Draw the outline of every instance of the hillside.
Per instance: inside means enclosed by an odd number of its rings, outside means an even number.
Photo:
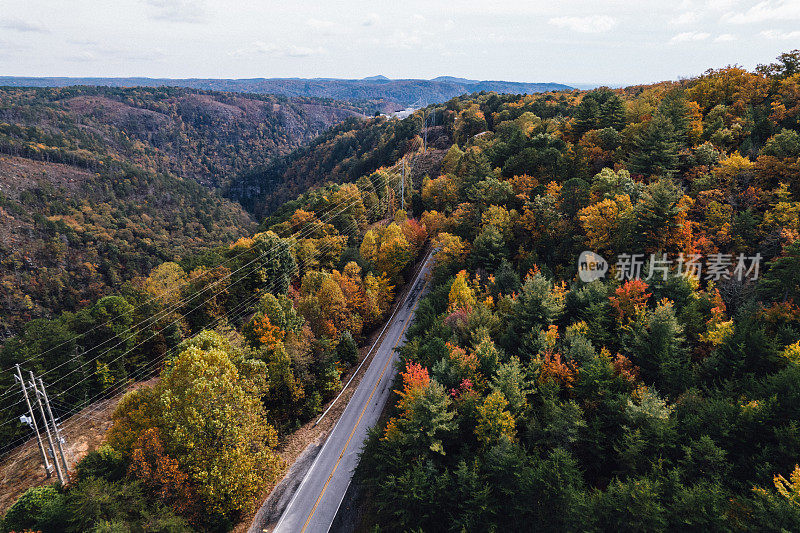
[[[165,172],[192,179],[208,187],[215,188],[225,186],[232,175],[251,166],[263,164],[311,140],[331,126],[351,117],[360,115],[361,108],[346,103],[307,98],[213,93],[182,88],[114,88],[81,86],[60,88],[0,88],[0,152],[81,166],[81,151],[132,163],[150,171]]]
[[[53,314],[63,310],[77,310],[135,277],[144,275],[161,262],[201,252],[249,233],[253,226],[252,218],[237,205],[221,198],[196,183],[167,174],[151,174],[134,167],[93,172],[60,163],[50,163],[12,156],[0,156],[0,247],[3,257],[0,273],[0,294],[3,309],[1,326],[6,336],[30,319]]]
[[[380,117],[364,120],[348,120],[332,128],[306,145],[264,167],[255,167],[235,176],[225,194],[240,203],[259,218],[269,214],[308,189],[326,182],[353,181],[382,167],[395,164],[404,154],[426,147],[437,151],[446,150],[455,142],[465,142],[469,136],[482,132],[489,124],[483,117],[478,121],[461,110],[472,102],[474,95],[464,95],[438,105],[432,105],[401,120]],[[551,92],[539,98],[530,97],[526,101],[529,110],[545,119],[560,114],[568,116],[575,111],[567,104],[569,93]],[[499,106],[501,101],[514,100],[517,96],[495,94],[487,97],[492,107]],[[420,171],[438,172],[438,166],[421,163],[417,168],[417,178],[421,177]]]
[[[4,254],[0,269],[0,300],[4,309],[0,329],[5,337],[31,318],[52,316],[61,310],[78,310],[98,297],[118,289],[125,282],[148,273],[156,264],[205,251],[252,232],[253,221],[241,207],[217,194],[239,171],[265,164],[314,138],[332,125],[359,114],[358,109],[348,104],[311,99],[210,93],[180,88],[136,88],[73,87],[69,88],[0,88],[0,249]]]
[[[375,76],[362,79],[343,79],[321,78],[304,79],[296,78],[206,79],[108,78],[55,78],[9,77],[0,77],[0,86],[49,87],[64,87],[74,85],[87,85],[117,87],[186,87],[195,89],[242,93],[275,94],[290,97],[313,97],[355,102],[371,102],[383,111],[390,111],[396,109],[391,103],[402,107],[441,102],[471,92],[492,91],[500,93],[529,94],[558,90],[570,90],[569,86],[557,83],[533,83],[498,81],[483,81],[449,77],[439,77],[431,80],[415,79],[389,79],[383,76]]]

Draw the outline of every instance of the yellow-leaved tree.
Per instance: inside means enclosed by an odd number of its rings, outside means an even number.
[[[462,270],[456,276],[449,293],[449,307],[450,311],[458,309],[471,310],[476,302],[476,297],[474,291],[468,284],[466,271]]]
[[[266,387],[266,368],[263,362],[242,359],[224,338],[213,332],[204,332],[185,343],[181,352],[162,373],[162,380],[154,387],[140,389],[126,396],[115,411],[109,439],[110,446],[131,455],[141,436],[152,427],[157,429],[166,454],[177,462],[180,471],[185,472],[205,512],[227,516],[250,509],[265,487],[276,478],[281,468],[280,460],[274,453],[278,434],[267,421],[261,397]]]
[[[487,445],[492,445],[497,443],[504,439],[513,440],[515,437],[515,421],[512,415],[507,408],[509,404],[502,392],[496,390],[487,396],[482,405],[478,406],[478,424],[475,430],[476,435],[481,442]]]

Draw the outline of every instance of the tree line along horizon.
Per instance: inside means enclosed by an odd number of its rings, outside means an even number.
[[[710,71],[697,78],[622,89],[531,95],[469,94],[429,108],[440,120],[426,129],[430,150],[422,156],[422,111],[402,121],[373,120],[338,127],[281,163],[287,189],[312,189],[277,208],[252,237],[156,268],[80,311],[30,323],[0,349],[2,368],[21,360],[39,374],[61,365],[63,379],[49,387],[71,407],[116,391],[131,378],[162,372],[159,384],[127,394],[116,411],[107,446],[83,459],[71,486],[30,489],[6,515],[3,528],[81,531],[102,525],[148,527],[152,530],[217,530],[231,527],[283,468],[275,456],[276,439],[314,416],[339,387],[341,372],[358,360],[359,338],[383,320],[395,292],[428,240],[437,252],[432,293],[422,301],[401,356],[403,365],[389,418],[373,431],[358,471],[370,525],[385,530],[461,531],[523,528],[554,531],[793,530],[800,527],[800,367],[800,54],[792,51],[752,73],[734,66]],[[606,257],[619,253],[761,253],[765,268],[759,280],[697,280],[681,276],[650,280],[579,282],[575,259],[587,247]],[[408,154],[429,172],[406,183],[408,213],[398,209],[399,157]],[[0,429],[7,443],[25,431],[6,408]],[[102,351],[91,349],[140,323],[119,347]],[[227,315],[256,294],[252,312]],[[113,494],[98,505],[88,503],[102,493]],[[0,376],[3,391],[14,384]]]

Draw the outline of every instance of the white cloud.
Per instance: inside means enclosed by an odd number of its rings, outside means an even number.
[[[46,29],[40,25],[16,18],[11,18],[9,19],[4,19],[0,20],[0,28],[3,28],[20,32],[33,33],[47,33]]]
[[[610,16],[606,15],[598,15],[596,16],[575,17],[571,16],[557,17],[548,19],[548,23],[557,27],[566,28],[579,33],[600,33],[609,31],[617,24],[616,20]]]
[[[672,25],[688,25],[693,24],[699,21],[700,17],[699,13],[696,11],[686,11],[669,20]]]
[[[273,43],[268,43],[261,41],[255,41],[246,47],[231,52],[230,55],[235,56],[266,55],[274,57],[306,57],[326,54],[327,50],[321,47],[309,47],[293,45],[280,45]]]
[[[736,37],[732,34],[726,33],[725,34],[721,34],[714,39],[714,42],[728,42],[735,41]]]
[[[422,37],[419,31],[415,30],[410,32],[399,30],[394,32],[388,41],[389,45],[395,48],[409,49],[417,47],[423,43]]]
[[[800,39],[800,31],[791,31],[787,32],[779,30],[767,30],[760,32],[761,36],[767,39],[774,40],[783,40]]]
[[[326,50],[322,47],[306,47],[293,45],[289,45],[282,50],[283,55],[290,57],[307,57],[326,54]]]
[[[765,0],[754,5],[745,11],[733,12],[726,13],[723,17],[723,21],[735,24],[744,24],[768,21],[778,21],[795,20],[800,19],[800,3],[795,0]]]
[[[117,61],[140,61],[150,63],[156,61],[161,61],[167,58],[166,54],[160,49],[150,50],[137,50],[113,48],[101,47],[99,45],[91,49],[85,49],[64,57],[65,61],[76,62]]]
[[[363,21],[362,21],[361,25],[366,27],[375,26],[379,24],[381,19],[377,13],[369,13]]]
[[[725,9],[729,9],[736,4],[738,0],[681,0],[675,7],[681,10],[699,10],[703,11],[708,10],[715,10],[717,11]]]
[[[30,48],[29,47],[18,43],[14,43],[10,42],[0,39],[0,56],[11,54],[17,54]]]
[[[710,36],[710,33],[701,32],[697,32],[692,31],[688,32],[685,32],[675,35],[670,39],[670,43],[674,43],[695,42],[707,40]]]
[[[77,53],[63,57],[66,61],[75,62],[94,62],[100,59],[98,55],[93,52],[89,51],[81,51]]]
[[[312,18],[307,21],[307,24],[314,29],[319,30],[332,30],[337,28],[338,26],[335,22],[328,20],[324,20]]]
[[[148,5],[156,8],[156,12],[152,16],[152,18],[172,22],[195,23],[204,22],[207,18],[207,12],[206,5],[204,0],[145,0]]]

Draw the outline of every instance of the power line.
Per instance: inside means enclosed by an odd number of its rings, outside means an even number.
[[[103,406],[96,406],[83,413],[84,412],[78,413],[77,417],[73,420],[71,420],[66,424],[77,424],[81,419],[92,418],[92,414],[101,408]],[[247,304],[250,301],[258,300],[261,296],[256,295],[243,302]],[[182,344],[194,338],[205,330],[201,330],[188,339],[184,340],[181,344]],[[159,363],[161,361],[156,361],[145,366],[151,367]],[[161,360],[165,359],[169,352],[168,352],[157,358]],[[331,243],[322,248],[326,250],[334,245]],[[241,311],[246,311],[247,305],[242,306],[240,302]],[[178,345],[169,350],[175,352],[180,345]],[[95,396],[95,398],[108,392],[109,391],[104,391]],[[216,318],[216,322],[219,322],[224,316]],[[352,229],[345,234],[349,235],[353,231]],[[228,313],[236,310],[236,308]],[[94,419],[97,420],[102,422],[102,420]]]
[[[113,360],[107,364],[112,364],[132,351],[157,335],[157,332],[130,349],[118,356]],[[88,379],[86,376],[85,378],[77,382],[57,395],[62,398],[66,392],[73,389]],[[357,203],[358,199],[356,199],[334,214],[330,216],[329,220],[348,209],[348,208]],[[221,293],[223,291],[219,291],[211,296],[202,303],[197,306],[190,311],[191,312],[195,310]],[[108,393],[108,389],[95,395],[92,399],[93,400],[102,396]],[[350,236],[353,231],[358,228],[351,228],[351,229],[343,233],[342,236]],[[327,251],[335,244],[335,243],[330,243],[321,249]],[[277,280],[273,280],[268,287],[273,290],[277,281]],[[177,346],[171,349],[159,358],[159,360],[165,358],[168,353],[176,348]],[[218,323],[221,319],[226,318],[227,313],[219,317],[214,321]],[[110,349],[101,354],[100,354],[93,359],[96,360],[100,358],[104,353],[108,353]],[[243,302],[240,302],[236,309],[247,303],[247,301]],[[59,382],[67,376],[62,376],[53,383]],[[258,295],[256,295],[247,300],[254,300],[258,299]],[[144,366],[152,366],[159,363],[158,359],[156,362]],[[168,325],[168,326],[180,320],[180,317]],[[297,240],[297,235],[293,235],[291,238]],[[241,277],[237,282],[242,281],[245,277]],[[12,421],[8,421],[2,425],[6,425]],[[250,270],[255,272],[256,267]],[[74,370],[68,374],[76,372]],[[304,228],[300,233],[306,230]],[[21,402],[16,402],[18,403],[11,406],[16,405]],[[198,334],[196,334],[190,338],[192,338]],[[310,230],[313,231],[313,226]]]
[[[176,311],[185,304],[193,300],[200,294],[248,266],[267,256],[284,243],[277,243],[254,259],[238,269],[219,279],[194,295],[190,298],[180,300],[174,304],[171,308],[168,307],[158,313],[153,317],[147,318],[153,322],[147,326],[154,324],[157,319]],[[104,355],[135,336],[135,331],[134,333],[96,356],[90,360],[95,361]],[[357,204],[361,197],[358,197],[328,218],[328,222],[351,207]],[[195,311],[203,305],[219,295],[222,291],[215,293],[189,311],[187,314]],[[262,266],[258,264],[253,267],[226,289],[247,278],[245,277]],[[154,337],[159,333],[155,333],[121,355],[126,355]],[[53,368],[47,370],[41,375],[46,375],[61,368],[71,361],[67,360]],[[301,229],[300,233],[306,232],[306,235],[313,233],[316,229],[312,226]],[[57,383],[78,370],[73,370],[62,376],[52,383]],[[120,335],[119,333],[87,351],[88,353],[108,341]],[[292,235],[286,239],[296,241],[300,238],[304,238],[305,236]],[[125,329],[125,333],[131,332],[136,325],[133,325]],[[167,327],[174,324],[181,319],[177,319],[167,324]],[[8,396],[6,392],[0,399],[1,400]],[[26,362],[34,358],[29,358],[22,362]],[[143,320],[138,325],[142,324],[147,320]],[[119,360],[118,356],[114,361]],[[332,206],[329,210],[334,210]]]
[[[86,331],[76,335],[40,353],[36,356],[28,358],[22,362],[26,362],[36,357],[40,357],[47,354],[60,347],[79,338],[83,337],[100,327],[107,325],[115,319],[111,318],[104,322],[96,325]],[[192,282],[191,278],[184,283],[177,286],[162,294],[150,298],[132,309],[131,312],[138,310],[145,306],[178,290]],[[245,249],[225,261],[220,266],[222,266],[233,261],[250,250]],[[226,277],[234,274],[251,263],[249,263],[230,273]],[[91,350],[96,348],[108,341],[108,339],[100,344],[89,349]],[[4,372],[12,369],[14,367],[10,367],[1,371]],[[332,210],[335,206],[331,206],[327,208]],[[355,201],[347,207],[350,207],[355,204]],[[138,327],[141,323],[134,325]]]
[[[261,296],[255,293],[253,296],[241,302],[233,309],[226,312],[226,314],[216,318],[215,322],[219,323],[223,319],[234,312],[241,311],[243,315],[250,304],[258,300]],[[175,351],[179,348],[180,344],[170,349],[157,359],[134,372],[133,376],[145,373],[165,359],[170,353]],[[69,391],[85,380],[81,380],[64,391],[61,391],[57,396],[62,397]],[[108,390],[98,392],[90,401],[93,401],[104,395],[108,394]],[[85,414],[82,413],[78,415],[78,419],[91,416],[89,414],[100,407],[96,407]],[[341,235],[343,236],[349,236],[358,228],[352,228]],[[322,251],[326,251],[334,246],[334,243],[330,243],[321,248]],[[207,328],[203,328],[205,329],[198,332],[188,339],[184,340],[181,344],[185,343],[198,335]],[[274,289],[277,280],[273,280],[269,287],[270,289]]]

